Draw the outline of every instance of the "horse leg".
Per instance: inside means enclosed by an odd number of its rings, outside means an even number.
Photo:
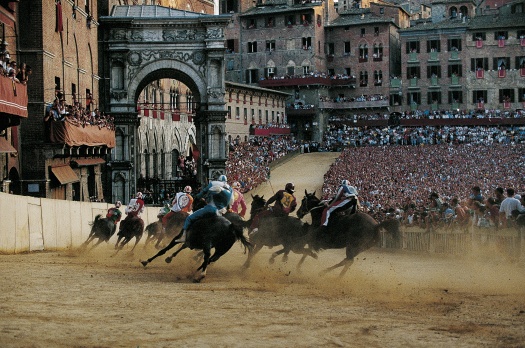
[[[179,243],[180,242],[176,242],[178,235],[174,238],[173,238],[171,242],[164,248],[158,252],[152,257],[145,261],[141,261],[141,262],[144,267],[149,263],[159,256],[163,255],[169,250]]]
[[[103,239],[99,238],[99,240],[89,249],[90,251],[93,250],[93,249],[104,241]]]
[[[270,260],[269,258],[269,263],[272,264],[275,262],[275,258],[279,255],[284,253],[288,253],[290,251],[285,248],[284,248],[280,250],[275,252],[272,254]]]
[[[297,272],[301,273],[301,267],[304,262],[306,258],[306,257],[310,256],[315,259],[318,259],[318,257],[316,253],[315,253],[310,249],[303,249],[302,252],[303,255],[300,260],[296,267]]]
[[[262,245],[260,245],[256,244],[254,248],[250,250],[249,250],[247,259],[244,264],[243,267],[245,269],[249,268],[251,261],[256,254],[262,249]]]
[[[165,259],[166,264],[167,263],[171,263],[172,259],[176,256],[178,255],[178,253],[187,248],[189,247],[186,244],[182,244],[180,248],[170,256]]]
[[[209,263],[210,257],[210,249],[208,248],[204,248],[206,249],[203,249],[204,256],[204,260],[202,264],[197,270],[197,271],[201,270],[200,274],[196,274],[194,277],[193,282],[195,283],[199,283],[205,278],[206,274],[207,267]]]
[[[118,248],[120,242],[123,238],[123,236],[119,236],[115,245],[115,249],[119,249]]]
[[[135,248],[139,242],[141,240],[142,236],[137,236],[136,237],[135,236],[136,240],[134,245],[130,252],[133,253],[133,252]]]
[[[350,266],[353,262],[353,258],[346,258],[339,263],[324,270],[320,272],[320,275],[324,275],[333,270],[340,267],[344,267],[343,270],[340,275],[344,275]]]

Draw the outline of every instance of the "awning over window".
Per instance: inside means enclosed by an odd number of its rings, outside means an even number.
[[[5,139],[6,138],[1,137],[0,138],[0,153],[14,153],[18,151]]]
[[[74,182],[78,182],[80,180],[79,179],[77,175],[70,166],[66,165],[67,166],[53,167],[51,169],[52,172],[56,178],[62,185]]]
[[[106,162],[104,159],[100,158],[84,158],[80,159],[74,159],[72,162],[77,164],[79,166],[88,166],[105,163]]]

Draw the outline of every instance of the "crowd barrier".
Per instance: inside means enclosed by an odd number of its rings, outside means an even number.
[[[109,207],[114,205],[104,203],[57,200],[0,193],[0,253],[11,254],[39,251],[55,251],[72,249],[80,246],[88,237],[90,230],[90,224],[98,214],[105,215]],[[443,254],[466,255],[482,251],[506,256],[510,259],[525,261],[525,232],[514,229],[508,229],[501,231],[495,231],[472,228],[470,232],[466,233],[446,232],[428,232],[421,230],[403,229],[400,241],[395,241],[388,235],[382,232],[379,246],[383,248],[401,249],[410,251]],[[156,221],[160,207],[146,207],[142,215],[145,225]],[[113,236],[109,243],[116,242],[116,236]],[[122,206],[120,211],[124,212],[126,206]]]

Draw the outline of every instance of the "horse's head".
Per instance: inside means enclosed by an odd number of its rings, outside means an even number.
[[[320,199],[315,196],[315,191],[312,193],[308,193],[305,189],[305,195],[302,200],[300,208],[297,211],[297,216],[301,219],[306,215],[314,208],[318,206],[319,206],[320,200]]]
[[[263,210],[266,203],[266,201],[264,198],[264,194],[263,196],[255,195],[256,196],[250,195],[252,196],[252,200],[250,214],[250,218],[253,219],[256,214],[262,210]]]

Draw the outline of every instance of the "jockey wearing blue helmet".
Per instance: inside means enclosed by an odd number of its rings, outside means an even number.
[[[186,242],[186,232],[194,221],[204,216],[215,216],[224,214],[233,203],[233,190],[228,184],[226,175],[220,175],[217,180],[212,181],[195,196],[196,199],[206,198],[207,204],[205,207],[196,211],[187,217],[184,224],[181,238],[178,239],[177,242]]]

